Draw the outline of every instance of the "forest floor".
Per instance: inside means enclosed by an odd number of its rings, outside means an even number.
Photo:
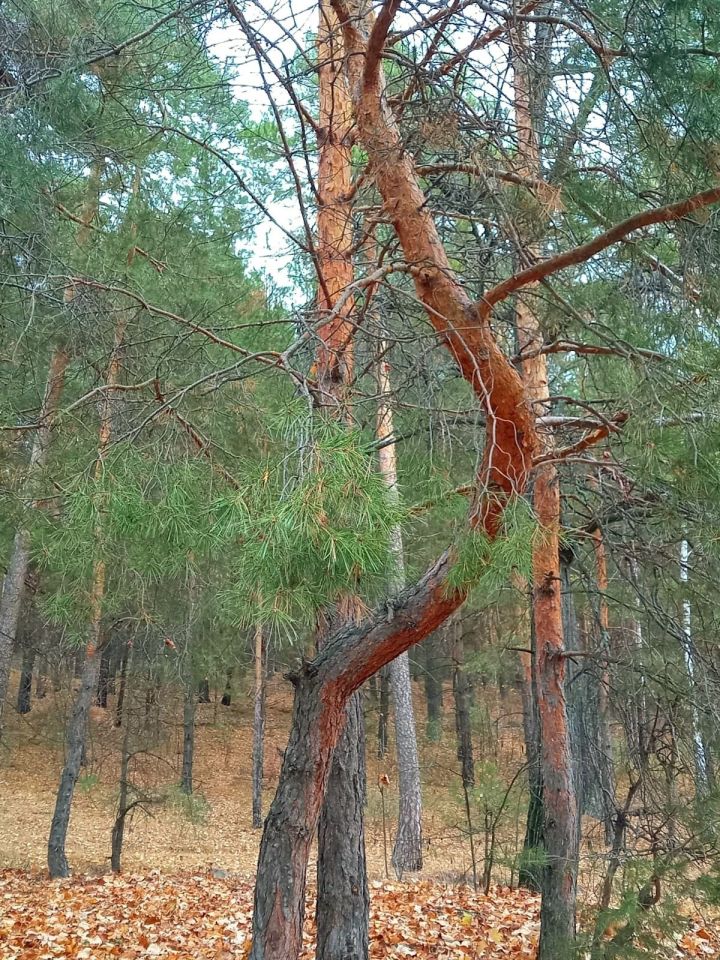
[[[247,953],[259,832],[251,825],[250,696],[240,689],[230,709],[214,701],[198,707],[195,764],[195,798],[189,802],[176,790],[182,742],[180,706],[166,690],[159,705],[146,712],[145,690],[130,700],[132,780],[149,800],[129,822],[123,854],[123,875],[109,874],[110,835],[117,801],[118,763],[123,733],[112,726],[112,710],[93,709],[88,761],[76,792],[67,852],[75,877],[49,883],[45,870],[46,842],[62,755],[64,721],[70,703],[59,694],[36,702],[26,717],[12,715],[0,766],[0,960],[104,960],[111,958],[159,957],[174,960],[243,960]],[[372,900],[371,958],[498,959],[530,960],[535,955],[539,922],[537,897],[508,887],[514,877],[514,852],[522,836],[525,801],[519,790],[509,794],[503,831],[494,852],[496,864],[487,896],[471,891],[472,869],[451,715],[439,743],[424,738],[424,704],[418,690],[417,702],[424,795],[425,864],[420,878],[401,883],[386,877],[384,831],[388,837],[388,860],[397,802],[392,741],[385,759],[377,760],[373,716],[369,716],[367,841]],[[497,787],[524,764],[519,703],[486,690],[482,702],[493,699],[487,720],[477,722],[478,783],[487,784],[487,797],[495,803]],[[278,677],[270,684],[267,705],[265,783],[265,808],[274,792],[290,719],[288,686]],[[720,925],[706,921],[692,904],[686,920],[655,957],[720,957]],[[307,958],[311,957],[314,926],[311,890],[306,921]],[[484,841],[482,832],[475,838],[481,872]],[[378,784],[384,774],[390,779],[383,798]],[[588,873],[585,893],[594,886]]]

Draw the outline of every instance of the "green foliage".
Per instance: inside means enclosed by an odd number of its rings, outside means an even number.
[[[456,589],[478,588],[490,594],[506,585],[514,571],[525,577],[530,575],[533,544],[542,533],[537,526],[533,513],[526,500],[515,496],[508,503],[503,514],[498,534],[492,541],[483,530],[471,529],[459,538],[457,556],[449,577],[449,588]]]

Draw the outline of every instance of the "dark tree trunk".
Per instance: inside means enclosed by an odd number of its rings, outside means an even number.
[[[32,646],[26,646],[23,652],[20,680],[19,684],[17,702],[17,712],[24,715],[30,712],[31,708],[33,670],[36,653]]]
[[[262,799],[264,764],[264,730],[265,708],[264,649],[264,641],[262,625],[258,624],[255,631],[254,654],[254,701],[252,767],[252,820],[254,828],[261,828],[263,824],[262,811]]]
[[[519,885],[528,889],[539,892],[541,888],[542,878],[542,864],[544,845],[544,820],[542,774],[540,751],[540,725],[537,697],[537,689],[532,664],[535,653],[535,633],[531,607],[529,607],[529,629],[531,654],[521,653],[521,691],[523,710],[523,723],[526,747],[528,774],[529,801],[524,842],[519,871]],[[527,604],[531,604],[530,596]]]
[[[120,673],[115,715],[115,727],[121,727],[123,720],[123,711],[127,686],[128,663],[129,661],[131,648],[126,644],[123,648],[121,656],[119,673]]]
[[[334,753],[318,834],[317,960],[364,960],[368,955],[369,895],[365,857],[363,810],[365,800],[364,751],[364,730],[360,695],[355,693],[348,704],[346,724]]]
[[[129,723],[127,723],[123,737],[122,748],[118,805],[118,809],[111,835],[111,868],[114,873],[120,873],[125,824],[129,808],[128,804],[129,784]]]
[[[111,651],[107,644],[103,650],[100,665],[97,691],[96,696],[96,704],[102,708],[107,710],[109,686],[110,662]]]
[[[451,625],[452,634],[451,655],[453,667],[453,693],[454,697],[457,745],[457,757],[461,764],[461,773],[463,786],[468,789],[474,786],[475,776],[470,709],[470,685],[464,665],[464,643],[461,624],[456,622]]]
[[[389,720],[390,686],[389,667],[385,666],[379,673],[379,697],[378,720],[377,755],[378,759],[384,759],[386,753],[388,748],[388,726]]]
[[[111,870],[118,874],[121,870],[121,861],[125,827],[127,816],[133,807],[133,803],[129,801],[130,784],[129,780],[130,744],[130,728],[131,724],[129,718],[126,722],[122,743],[119,798],[118,799],[118,809],[111,836]],[[127,665],[132,656],[131,648],[125,647],[123,651],[122,662],[127,676]]]
[[[439,643],[439,637],[434,635],[425,641],[423,648],[425,655],[425,688],[427,712],[426,729],[426,736],[429,741],[436,742],[440,740],[442,732],[443,702],[443,686],[441,670],[442,664],[438,649]]]
[[[226,676],[226,682],[221,701],[221,705],[228,707],[231,705],[232,699],[232,691],[233,669],[231,666],[227,671]]]
[[[68,726],[66,741],[66,757],[59,784],[48,844],[48,868],[52,878],[69,876],[69,866],[65,852],[65,845],[70,818],[73,795],[79,774],[87,737],[89,713],[97,687],[102,650],[89,648],[85,660],[82,672],[80,688],[76,696]]]
[[[193,791],[193,771],[196,701],[194,682],[190,681],[185,684],[183,716],[183,753],[181,783],[181,790],[189,796]]]
[[[44,699],[47,695],[47,686],[48,664],[47,657],[43,656],[40,660],[38,665],[35,688],[35,695],[37,700]]]
[[[206,704],[211,702],[209,679],[205,677],[200,680],[198,687],[198,695],[197,697],[198,703]]]

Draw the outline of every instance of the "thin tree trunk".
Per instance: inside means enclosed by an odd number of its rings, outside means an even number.
[[[377,759],[384,759],[388,746],[388,729],[390,698],[390,684],[389,667],[384,667],[379,674],[379,689],[377,750]]]
[[[118,802],[118,809],[111,835],[111,870],[118,874],[121,870],[121,861],[125,827],[129,812],[133,809],[134,801],[129,801],[130,784],[129,775],[130,753],[130,739],[131,721],[129,716],[126,721],[121,750],[120,788]],[[124,650],[122,655],[125,672],[125,696],[128,692],[130,684],[126,681],[129,665],[132,659],[132,647],[127,646]]]
[[[519,632],[524,647],[526,641],[530,652],[521,652],[520,657],[521,676],[520,685],[523,714],[523,725],[527,759],[529,799],[525,833],[518,874],[518,882],[521,887],[540,892],[542,886],[544,839],[544,819],[542,773],[540,750],[540,723],[535,672],[533,668],[536,647],[534,621],[532,610],[532,596],[525,581],[519,581],[515,584],[525,599],[518,607]]]
[[[227,669],[226,676],[226,682],[221,701],[221,705],[228,707],[232,702],[232,690],[233,668],[231,667]]]
[[[184,629],[183,660],[184,675],[183,732],[183,756],[180,788],[185,794],[191,795],[193,791],[193,770],[195,739],[195,728],[197,701],[193,670],[193,648],[196,609],[197,605],[197,577],[194,571],[190,570],[187,576],[186,590],[187,600],[187,610]],[[188,561],[192,564],[192,556]]]
[[[70,871],[65,852],[65,845],[70,818],[72,801],[84,754],[90,710],[97,687],[102,651],[93,645],[91,640],[84,662],[80,689],[76,696],[68,726],[66,737],[66,753],[65,762],[60,778],[48,842],[48,867],[51,878],[67,877]]]
[[[692,634],[692,613],[690,600],[687,595],[682,599],[683,654],[690,698],[690,709],[696,788],[698,796],[702,797],[706,795],[710,787],[709,754],[701,726],[698,704],[698,694],[696,678],[697,670],[697,656]],[[681,543],[680,560],[680,579],[682,584],[688,583],[690,549],[687,540],[683,539]]]
[[[111,651],[107,642],[104,647],[100,666],[98,684],[96,695],[96,705],[107,710],[108,699],[110,662]]]
[[[443,702],[443,683],[441,673],[441,662],[438,654],[439,638],[436,634],[426,639],[423,645],[423,651],[425,655],[425,667],[424,682],[426,702],[426,738],[432,742],[439,742],[442,734]]]
[[[190,681],[185,683],[184,688],[183,717],[183,752],[181,781],[180,788],[185,794],[191,795],[193,791],[193,769],[195,721],[197,699],[194,684]]]
[[[111,870],[115,873],[121,873],[121,861],[126,819],[130,808],[128,803],[129,787],[129,763],[130,757],[129,748],[130,724],[127,723],[124,731],[121,750],[121,761],[118,806],[118,810],[111,834]]]
[[[597,736],[595,766],[598,781],[599,803],[597,812],[605,827],[606,843],[612,844],[614,835],[613,824],[615,809],[615,794],[612,739],[610,730],[609,699],[610,690],[609,673],[610,636],[609,631],[609,610],[607,600],[607,593],[609,586],[606,548],[601,528],[598,526],[593,532],[593,545],[596,564],[596,573],[598,593],[597,615],[597,628],[598,640],[596,652],[598,660],[597,675]]]
[[[407,872],[422,870],[422,805],[420,772],[409,660],[409,655],[406,651],[390,664],[390,686],[393,698],[399,802],[398,824],[392,856],[392,864],[399,879]],[[394,435],[394,421],[391,403],[391,372],[388,358],[389,344],[382,340],[379,344],[380,357],[377,375],[379,396],[376,433],[379,446],[378,457],[380,471],[393,501],[397,502],[399,496],[395,444],[387,442]],[[401,527],[396,524],[391,533],[390,551],[394,569],[390,581],[390,591],[393,595],[402,591],[406,585],[403,540]]]
[[[126,694],[127,685],[128,665],[131,654],[131,648],[129,644],[125,644],[121,655],[120,668],[120,675],[115,714],[115,727],[121,727],[123,720],[123,711]]]
[[[28,528],[21,522],[15,535],[3,583],[0,605],[0,737],[2,733],[2,720],[4,705],[7,697],[13,651],[30,559],[30,534]],[[53,423],[59,406],[70,355],[64,347],[57,347],[51,357],[46,388],[28,466],[26,486],[28,490],[47,459]]]
[[[197,693],[197,700],[199,703],[206,704],[211,702],[209,679],[208,677],[204,677],[198,682]]]
[[[465,669],[464,642],[461,623],[456,620],[452,625],[452,633],[451,658],[453,666],[453,691],[455,706],[457,749],[457,757],[461,764],[461,773],[463,786],[466,791],[475,785],[475,776],[470,709],[470,687]]]
[[[27,645],[24,650],[23,654],[17,702],[17,712],[22,715],[29,713],[31,709],[32,687],[33,669],[36,655],[34,647]]]
[[[262,809],[263,776],[264,766],[264,727],[265,705],[264,652],[264,638],[262,625],[258,623],[255,628],[254,649],[254,702],[253,725],[252,770],[252,820],[254,828],[261,828],[263,824]]]

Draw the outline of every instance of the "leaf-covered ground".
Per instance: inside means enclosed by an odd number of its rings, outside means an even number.
[[[52,882],[41,875],[18,871],[0,872],[0,957],[4,960],[88,960],[163,958],[167,960],[243,960],[248,954],[253,884],[240,878],[206,873],[168,875],[155,871],[145,875],[84,877]],[[374,960],[416,957],[425,960],[531,960],[535,955],[538,932],[539,900],[526,892],[497,887],[488,897],[474,894],[467,888],[424,881],[405,884],[375,883],[372,888],[371,955]],[[717,957],[720,953],[720,938],[691,921],[674,954],[678,957]],[[304,960],[313,957],[314,921],[309,903]]]

